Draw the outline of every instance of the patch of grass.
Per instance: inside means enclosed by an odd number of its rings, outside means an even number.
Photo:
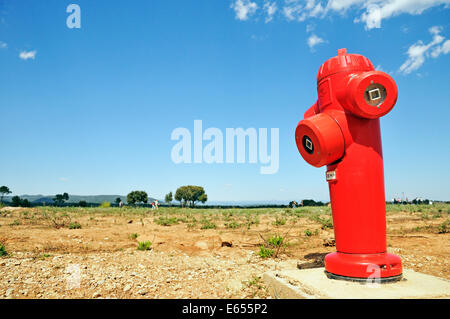
[[[205,219],[201,221],[202,224],[201,229],[216,229],[217,227],[217,225],[209,220]]]
[[[310,216],[309,219],[319,223],[321,224],[321,229],[325,229],[329,228],[332,229],[333,227],[333,225],[332,218],[322,218],[318,215],[313,215],[315,216]]]
[[[150,250],[151,248],[152,243],[149,241],[142,241],[144,242],[140,242],[138,243],[138,247],[137,249],[141,251],[143,251]]]
[[[159,225],[166,226],[170,226],[178,223],[177,217],[173,217],[161,216],[157,219],[154,219],[154,222]]]
[[[21,222],[19,220],[15,220],[9,225],[12,226],[16,226],[21,225]]]
[[[258,253],[261,258],[268,258],[273,256],[274,254],[274,250],[272,249],[266,248],[265,245],[261,245],[260,248],[259,253]]]
[[[131,233],[129,237],[134,240],[138,238],[137,237],[140,235],[137,233],[132,233],[132,235]]]
[[[262,278],[258,276],[253,276],[253,278],[247,281],[244,281],[243,284],[245,284],[251,291],[251,298],[254,298],[259,295],[259,297],[263,297],[266,292],[266,288],[263,284]]]
[[[441,234],[447,233],[450,232],[450,219],[448,220],[447,220],[438,226],[438,233]]]
[[[252,216],[249,214],[246,215],[246,220],[247,230],[249,230],[252,225],[258,225],[259,223],[260,222],[258,217],[256,216]]]
[[[102,202],[99,207],[102,208],[109,208],[111,207],[111,203],[106,201],[104,202]]]
[[[274,220],[273,225],[277,226],[281,226],[286,224],[286,219],[281,217],[277,216],[275,222]]]
[[[314,232],[309,229],[307,229],[307,231],[306,229],[304,233],[305,235],[305,236],[309,237],[313,236],[317,236],[319,233],[319,229],[316,229]]]
[[[240,227],[243,226],[239,223],[233,221],[233,222],[226,223],[224,226],[227,228],[235,229]]]
[[[0,257],[5,256],[9,255],[8,254],[7,250],[6,252],[6,248],[1,242],[0,245]]]
[[[80,223],[76,222],[71,222],[73,223],[70,223],[68,228],[71,229],[81,229],[82,227]]]
[[[281,247],[283,244],[284,238],[281,236],[276,235],[269,238],[267,241],[268,244],[273,247]]]

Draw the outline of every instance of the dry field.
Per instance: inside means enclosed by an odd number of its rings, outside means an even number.
[[[281,267],[321,267],[326,254],[334,251],[330,208],[324,207],[285,209],[197,209],[161,208],[157,211],[143,208],[5,208],[0,211],[0,257],[0,298],[269,298],[261,278],[263,272]],[[387,205],[388,250],[401,256],[405,267],[420,272],[450,279],[449,257],[450,253],[450,204],[437,204],[432,206],[418,205]]]

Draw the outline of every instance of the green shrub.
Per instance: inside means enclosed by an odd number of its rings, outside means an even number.
[[[286,220],[287,219],[283,218],[277,216],[275,221],[272,223],[276,226],[286,225],[284,224],[286,224]]]
[[[216,224],[215,224],[210,221],[205,219],[201,221],[202,225],[201,229],[215,229],[217,227]]]
[[[134,240],[134,239],[138,239],[136,238],[140,235],[136,233],[132,233],[131,235],[130,233],[130,238]]]
[[[80,223],[76,222],[73,222],[69,224],[69,229],[81,229],[82,227]]]
[[[311,232],[308,228],[305,232],[305,234],[308,238],[309,237],[313,235],[312,230]]]
[[[142,241],[144,242],[139,242],[138,245],[138,250],[143,251],[150,250],[151,248],[152,243],[149,241]]]
[[[8,254],[6,250],[6,248],[1,242],[0,244],[0,257],[3,256],[7,256]]]
[[[278,247],[282,246],[284,239],[283,237],[279,236],[271,236],[267,241],[268,244],[274,247]]]
[[[438,233],[441,234],[448,233],[450,229],[449,230],[450,226],[450,220],[446,220],[446,221],[439,225],[438,228]]]
[[[19,220],[15,220],[9,225],[12,226],[16,226],[21,225],[21,222]]]
[[[270,249],[266,248],[263,244],[262,246],[261,244],[259,252],[259,256],[263,258],[268,258],[273,256],[274,252],[272,249]]]
[[[247,215],[246,218],[247,225],[247,229],[249,230],[251,226],[252,225],[257,224],[255,225],[259,224],[259,218],[257,216],[253,216]]]
[[[234,222],[232,222],[225,224],[225,227],[228,228],[234,229],[238,228],[242,226],[241,224],[233,221]]]
[[[157,219],[154,219],[154,222],[159,225],[166,226],[170,226],[178,223],[177,217],[170,217],[170,218],[166,216],[161,216]]]
[[[111,207],[111,203],[106,201],[102,203],[101,203],[99,207],[102,208],[109,208]]]
[[[322,218],[318,215],[314,215],[316,216],[310,216],[309,219],[317,222],[321,224],[322,225],[321,228],[324,229],[330,228],[331,230],[333,227],[333,225],[332,218]]]

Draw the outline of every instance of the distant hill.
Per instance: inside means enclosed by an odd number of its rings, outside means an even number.
[[[69,194],[69,199],[66,203],[77,203],[81,201],[85,201],[92,204],[100,204],[106,202],[115,203],[116,198],[120,197],[123,202],[126,203],[126,196],[122,195],[73,195]],[[33,204],[44,204],[48,205],[53,204],[54,195],[18,195],[22,199],[26,199]],[[4,199],[5,202],[11,202],[12,196],[5,196]],[[156,199],[149,197],[149,201],[150,203]]]

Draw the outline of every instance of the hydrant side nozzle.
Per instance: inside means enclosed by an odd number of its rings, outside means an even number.
[[[347,84],[344,94],[340,94],[340,100],[344,108],[351,112],[358,117],[373,119],[381,117],[390,112],[396,103],[398,95],[398,89],[394,80],[387,73],[379,71],[368,71],[360,74],[351,76]]]
[[[306,118],[298,123],[295,134],[295,136],[297,147],[302,157],[312,166],[319,167],[335,162],[343,156],[345,148],[345,141],[339,124],[329,115],[325,113],[319,113],[319,114]]]

